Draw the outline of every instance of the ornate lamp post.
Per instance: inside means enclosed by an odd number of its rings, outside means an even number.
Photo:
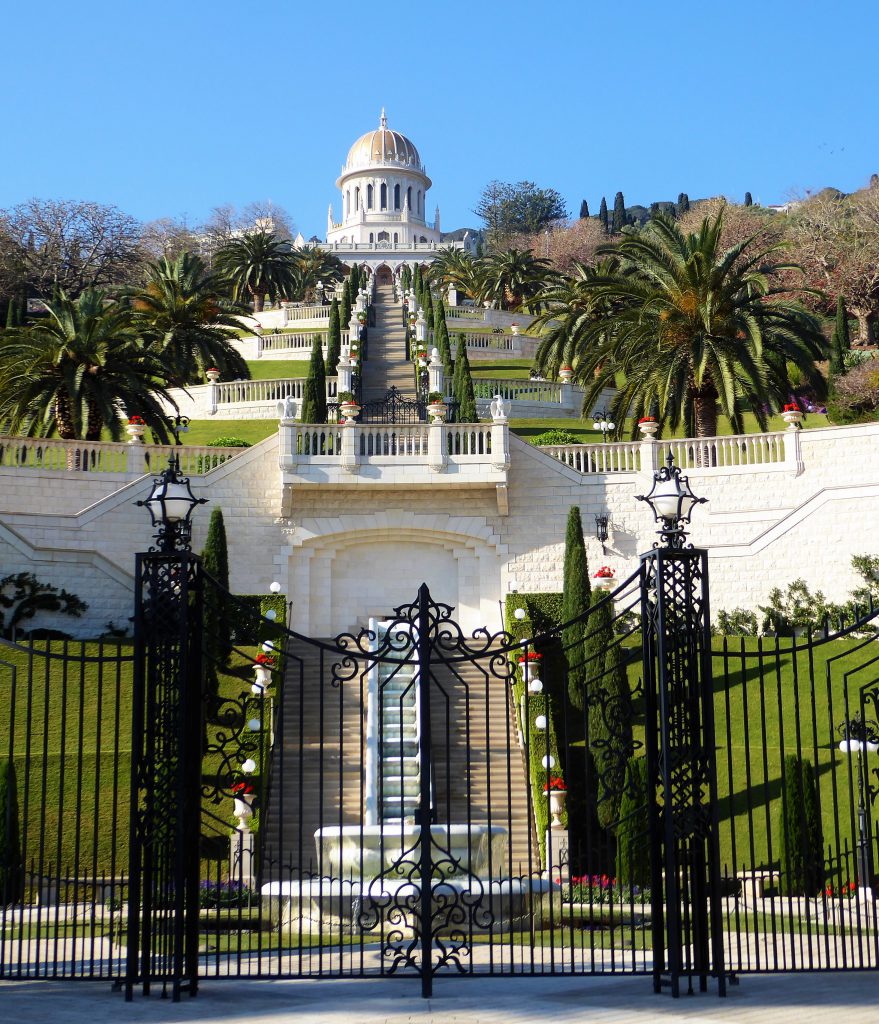
[[[690,488],[688,478],[681,475],[681,469],[674,465],[673,455],[669,452],[665,465],[654,474],[653,486],[648,494],[636,496],[636,500],[647,502],[661,528],[658,532],[662,541],[666,547],[674,549],[683,549],[686,534],[683,527],[689,523],[693,507],[697,504],[705,503],[707,499],[695,495]]]
[[[596,536],[602,548],[602,553],[605,554],[605,548],[609,533],[609,517],[605,514],[595,514]]]
[[[608,416],[605,411],[600,411],[595,414],[593,425],[593,429],[597,431],[601,431],[603,438],[603,443],[607,443],[607,435],[614,430],[616,425]]]
[[[857,754],[858,798],[858,844],[857,871],[859,888],[869,888],[871,884],[870,857],[870,849],[867,832],[863,758],[865,754],[879,752],[879,730],[875,723],[863,720],[859,711],[851,719],[847,718],[838,728],[838,732],[843,737],[839,743],[839,750],[848,755]]]
[[[180,435],[189,432],[190,417],[178,415],[171,420],[171,430],[175,439],[175,445],[182,445]]]
[[[146,507],[150,514],[152,527],[157,528],[156,539],[159,552],[166,553],[189,550],[191,531],[191,515],[196,506],[206,503],[207,499],[194,497],[189,480],[180,473],[178,456],[174,455],[169,460],[169,465],[154,481],[153,489],[148,499],[135,503],[140,507]]]

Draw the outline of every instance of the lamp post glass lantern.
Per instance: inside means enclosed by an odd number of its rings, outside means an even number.
[[[647,495],[636,495],[636,500],[646,501],[661,527],[658,532],[662,543],[671,548],[683,548],[686,535],[683,527],[690,522],[691,513],[695,505],[707,502],[706,498],[696,496],[690,488],[688,478],[682,475],[680,468],[674,465],[673,455],[669,452],[665,465],[654,474],[653,486]]]
[[[605,553],[605,548],[609,533],[609,517],[605,514],[595,514],[596,536],[602,548],[602,553]]]
[[[875,754],[879,749],[879,728],[875,723],[863,720],[859,711],[851,719],[847,718],[837,729],[842,737],[838,746],[840,751],[850,756],[855,753],[857,760],[858,801],[858,839],[857,864],[858,886],[862,889],[872,887],[872,873],[870,867],[870,846],[868,838],[864,784],[864,769],[863,758],[868,754]]]
[[[171,430],[175,440],[175,445],[182,445],[180,435],[189,431],[190,417],[178,415],[171,420]]]
[[[607,443],[608,434],[614,431],[616,426],[615,422],[610,419],[605,411],[599,411],[594,414],[593,430],[601,431],[603,438],[603,443]]]
[[[207,499],[194,497],[189,480],[180,473],[178,457],[174,455],[169,460],[168,467],[156,478],[149,499],[135,503],[140,507],[146,507],[150,514],[152,527],[157,527],[156,540],[159,551],[166,553],[189,550],[191,531],[191,516],[195,507],[206,503]]]

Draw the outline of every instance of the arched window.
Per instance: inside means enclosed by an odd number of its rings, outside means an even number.
[[[367,187],[367,209],[372,209],[374,200],[374,192],[373,185],[369,184]]]
[[[387,185],[383,182],[380,187],[380,210],[387,210]]]
[[[360,190],[359,186],[355,188],[355,212],[360,210]]]
[[[394,209],[399,211],[401,204],[400,196],[401,194],[400,185],[395,183],[394,190]]]
[[[398,238],[398,233],[394,232],[393,236],[393,240],[394,244],[397,244],[399,239]]]
[[[412,188],[410,185],[407,190],[408,207],[411,213],[412,209]]]
[[[371,245],[374,241],[374,235],[371,231],[369,234],[369,242]]]
[[[388,231],[380,231],[377,236],[377,242],[388,242],[390,237]]]
[[[418,215],[422,215],[423,212],[422,207],[422,194],[420,190],[418,190],[417,195],[417,199],[418,207],[417,211]]]
[[[346,217],[350,216],[351,212],[351,194],[349,189],[346,193]]]

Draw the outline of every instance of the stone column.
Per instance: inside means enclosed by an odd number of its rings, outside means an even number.
[[[254,858],[254,835],[248,828],[234,830],[230,839],[230,878],[234,881],[238,881],[244,886],[251,888],[255,885],[255,876],[253,868]]]
[[[352,385],[353,367],[349,358],[349,346],[342,346],[342,354],[337,366],[337,394],[346,391],[352,391]]]
[[[801,437],[801,431],[797,429],[787,429],[782,436],[782,440],[784,445],[784,461],[787,469],[791,470],[795,475],[799,475],[803,473],[804,469],[804,463],[802,458]]]
[[[416,341],[423,342],[427,342],[427,324],[423,309],[419,309],[417,313],[416,327],[415,330]]]
[[[506,401],[500,396],[496,395],[490,406],[492,417],[491,440],[491,462],[493,467],[498,470],[509,470],[510,462],[508,422],[508,414],[510,403]]]
[[[341,468],[348,473],[356,473],[358,466],[358,457],[360,433],[359,426],[355,423],[346,423],[341,428]]]
[[[218,385],[216,381],[211,381],[208,386],[209,415],[216,415],[218,404]]]
[[[446,426],[441,423],[431,423],[428,428],[428,467],[431,472],[441,472],[445,469],[448,459],[446,447]]]
[[[444,367],[437,348],[435,346],[431,352],[431,356],[428,369],[429,375],[429,392],[436,392],[445,395]]]

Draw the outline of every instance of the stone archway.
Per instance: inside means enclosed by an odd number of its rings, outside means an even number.
[[[376,269],[375,276],[376,284],[377,286],[390,285],[393,283],[393,274],[391,270],[386,264],[382,264]]]

